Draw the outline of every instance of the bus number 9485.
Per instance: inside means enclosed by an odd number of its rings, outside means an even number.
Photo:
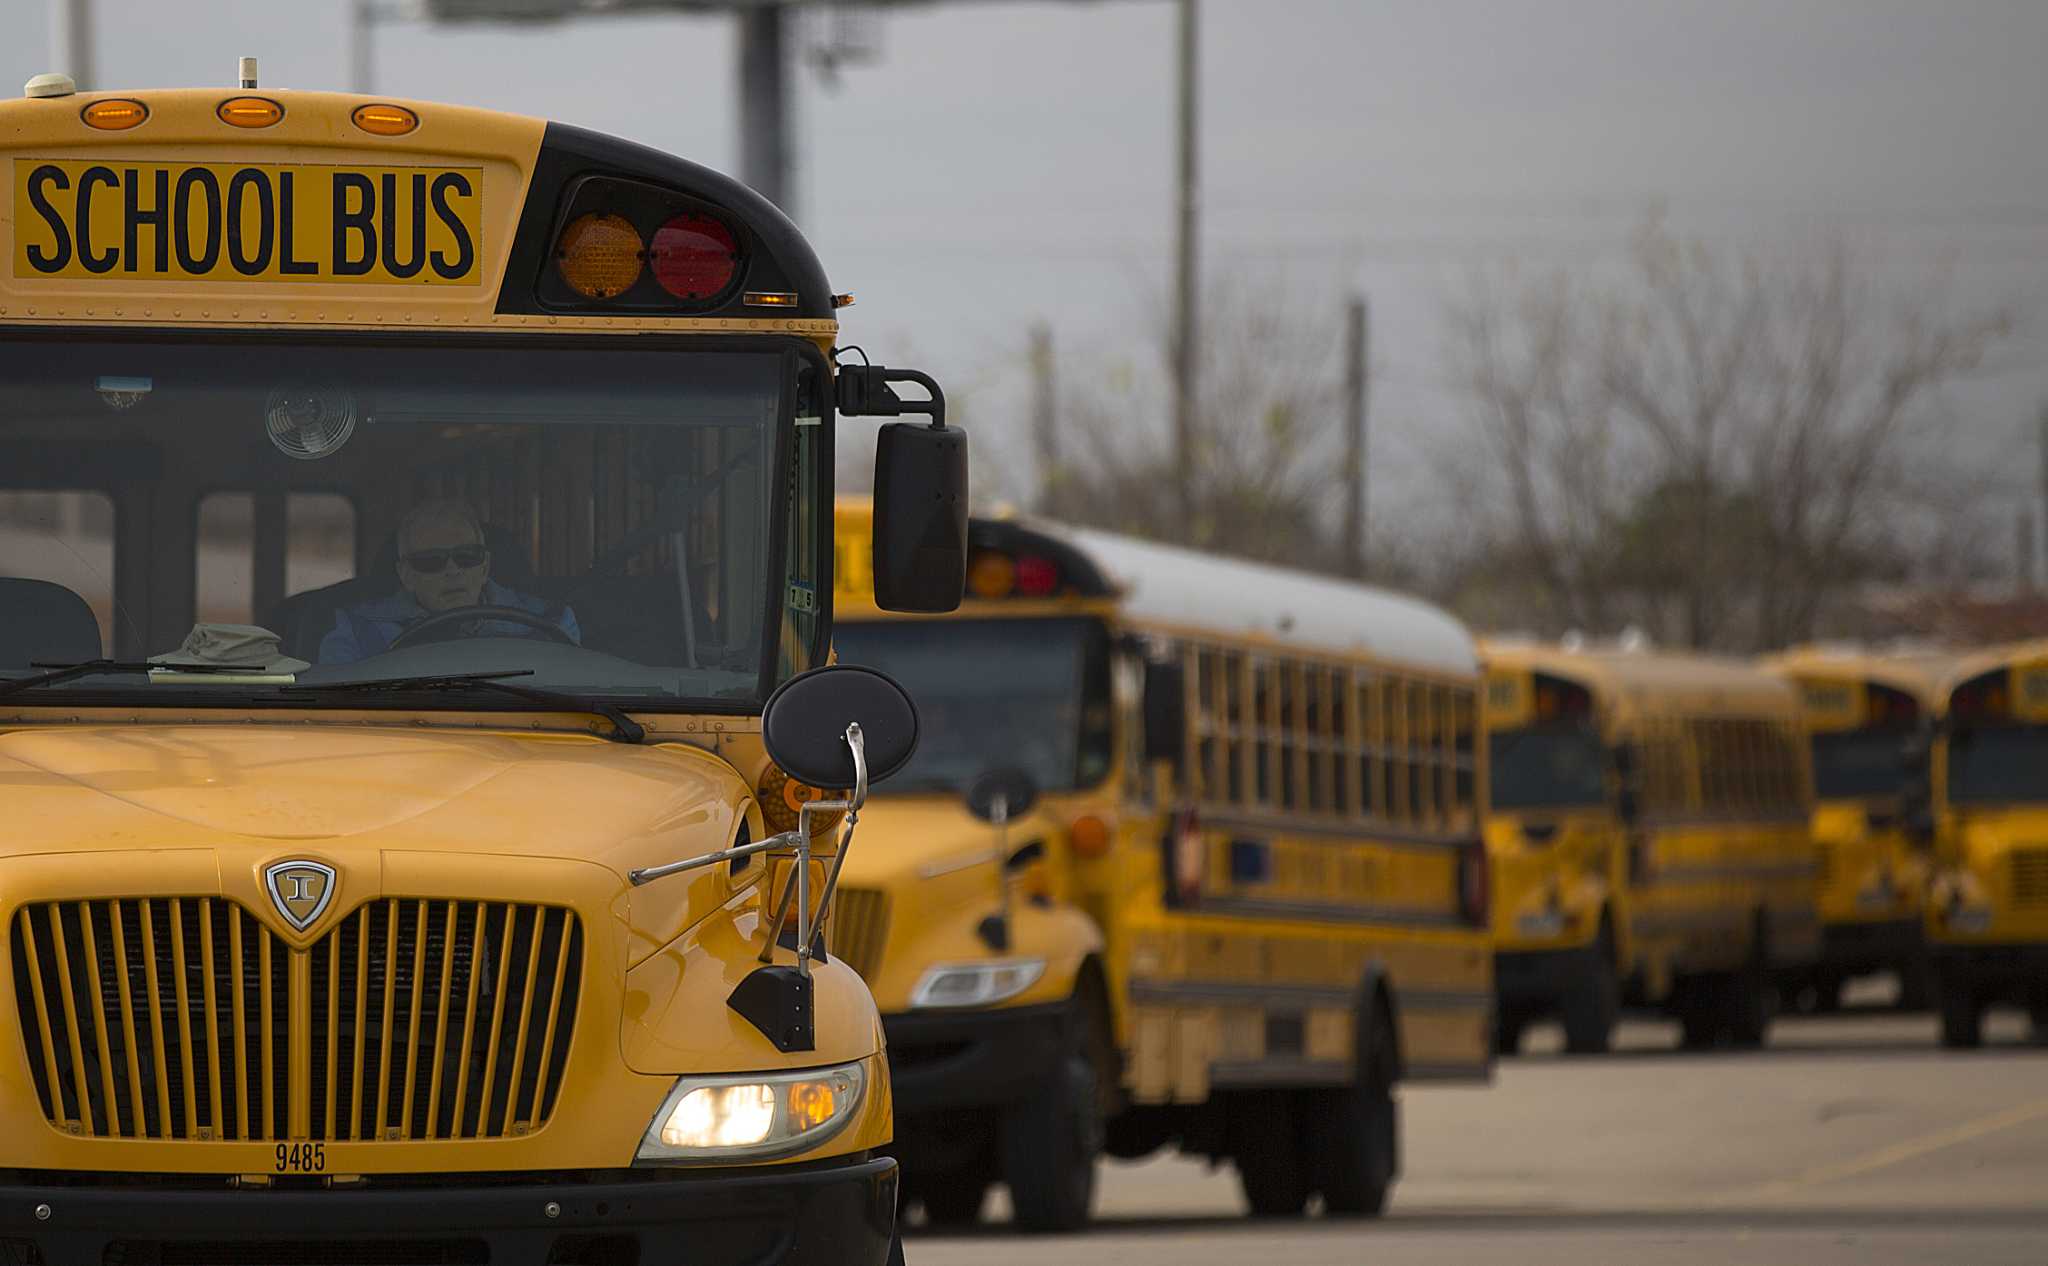
[[[277,1173],[322,1173],[325,1169],[325,1158],[324,1143],[312,1142],[308,1143],[278,1144],[275,1152]]]

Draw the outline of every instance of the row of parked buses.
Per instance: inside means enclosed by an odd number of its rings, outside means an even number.
[[[1097,1153],[1133,1158],[1167,1146],[1233,1164],[1255,1214],[1299,1215],[1317,1192],[1333,1215],[1376,1212],[1400,1166],[1395,1083],[1482,1079],[1534,1021],[1559,1021],[1568,1053],[1607,1051],[1624,1009],[1674,1017],[1686,1049],[1760,1046],[1779,1004],[1830,1009],[1853,976],[1896,972],[1905,1006],[1939,999],[1947,1044],[1975,1045],[1987,1005],[2012,1001],[2048,1027],[2048,845],[2036,845],[2048,716],[2048,644],[1965,659],[1805,649],[1753,663],[1639,650],[1475,641],[1448,615],[1402,596],[1028,519],[971,519],[966,603],[944,618],[883,614],[866,591],[867,503],[840,502],[836,654],[894,675],[920,703],[920,753],[864,815],[893,845],[856,856],[843,873],[830,944],[873,984],[889,1038],[905,1196],[938,1225],[978,1218],[992,1185],[1007,1185],[1017,1222],[1038,1229],[1078,1226],[1088,1215]]]

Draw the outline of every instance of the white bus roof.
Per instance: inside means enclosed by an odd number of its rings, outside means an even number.
[[[1035,519],[1021,519],[1020,525],[1064,541],[1086,554],[1120,591],[1122,608],[1134,621],[1257,639],[1285,647],[1362,656],[1469,677],[1478,671],[1477,649],[1471,632],[1451,614],[1423,600],[1373,586]]]

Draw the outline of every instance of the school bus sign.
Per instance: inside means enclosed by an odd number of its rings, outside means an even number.
[[[16,159],[12,274],[17,278],[158,280],[183,282],[254,281],[476,286],[481,279],[483,171],[475,167],[351,167],[275,164],[168,164]]]

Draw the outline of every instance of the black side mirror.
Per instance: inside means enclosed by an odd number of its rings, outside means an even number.
[[[971,783],[965,794],[966,806],[975,817],[985,822],[1011,821],[1029,812],[1036,804],[1040,790],[1034,778],[1024,769],[1013,767],[1001,767],[986,771]]]
[[[1147,660],[1144,669],[1142,704],[1144,735],[1144,756],[1147,762],[1167,761],[1178,771],[1184,760],[1186,722],[1185,669],[1178,660]]]
[[[888,423],[879,430],[874,487],[873,586],[877,606],[890,611],[940,613],[956,610],[964,593],[968,507],[967,447],[964,431],[945,425],[945,396],[934,380],[922,372],[863,365],[839,367],[836,383],[839,412],[849,416],[927,415],[931,424]],[[903,400],[891,384],[908,382],[929,392],[928,400]]]
[[[915,751],[919,735],[917,712],[908,694],[895,680],[872,668],[840,664],[810,670],[787,681],[770,696],[763,709],[761,733],[770,758],[794,779],[819,788],[853,788],[858,778],[852,750],[845,737],[849,723],[858,723],[863,738],[868,783],[880,782],[901,769]]]

